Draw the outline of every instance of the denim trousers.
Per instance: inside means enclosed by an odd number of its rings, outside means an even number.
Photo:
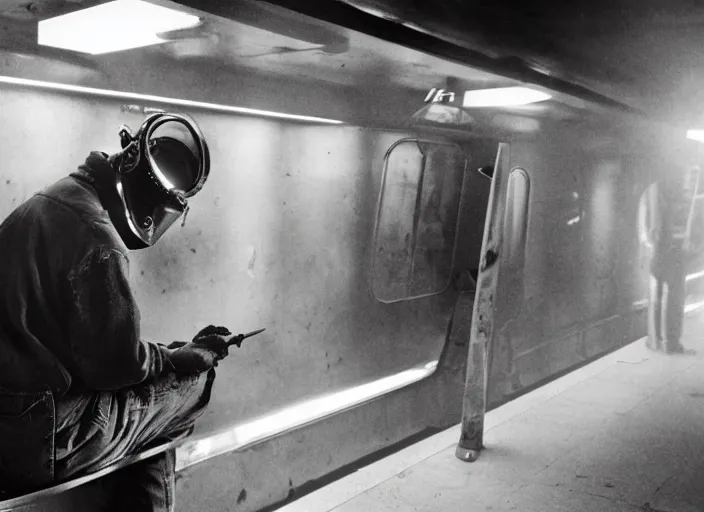
[[[214,370],[198,375],[182,375],[171,373],[156,380],[113,392],[71,392],[56,398],[50,392],[25,394],[0,390],[0,485],[13,494],[25,493],[98,471],[124,458],[163,443],[187,436],[192,430],[196,420],[204,411],[209,401],[215,374]],[[175,455],[173,449],[121,469],[109,476],[115,499],[110,501],[111,511],[158,512],[172,512],[174,508]]]

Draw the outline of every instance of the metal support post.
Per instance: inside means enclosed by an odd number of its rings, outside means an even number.
[[[500,254],[510,160],[509,145],[504,143],[500,143],[490,193],[482,246],[482,253],[473,312],[468,357],[461,426],[461,435],[455,454],[460,460],[472,462],[477,459],[483,447],[483,434],[489,369],[488,364],[494,328],[495,301],[498,286]]]

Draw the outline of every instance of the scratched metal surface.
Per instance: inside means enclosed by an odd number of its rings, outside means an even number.
[[[162,342],[188,339],[208,323],[229,326],[235,333],[266,327],[265,333],[248,340],[219,366],[211,408],[198,425],[201,432],[217,430],[309,397],[378,378],[439,358],[453,302],[443,295],[385,305],[375,300],[369,288],[369,264],[376,205],[384,152],[402,133],[378,133],[354,127],[309,127],[262,120],[194,113],[208,138],[212,160],[211,176],[203,192],[194,199],[184,228],[175,228],[155,248],[131,254],[131,277],[141,310],[143,337]],[[139,116],[120,114],[119,104],[101,104],[50,94],[4,91],[1,99],[3,116],[19,120],[14,126],[3,122],[1,152],[8,157],[0,174],[4,213],[36,190],[71,171],[91,149],[117,150],[115,130],[121,121],[137,121]],[[70,118],[73,129],[57,133],[51,119]]]

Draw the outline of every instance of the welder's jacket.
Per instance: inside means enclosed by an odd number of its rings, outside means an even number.
[[[14,211],[0,226],[0,388],[10,391],[28,392],[50,390],[61,395],[68,390],[116,390],[137,384],[162,373],[168,356],[166,347],[140,340],[140,315],[128,281],[128,252],[101,203],[95,179],[96,175],[107,175],[111,172],[104,154],[92,153],[78,171],[33,196]]]

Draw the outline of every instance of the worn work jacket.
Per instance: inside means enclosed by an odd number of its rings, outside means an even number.
[[[101,203],[96,186],[96,177],[107,176],[112,172],[104,153],[92,153],[79,170],[35,195],[20,206],[0,225],[0,388],[10,391],[27,392],[49,390],[60,395],[69,390],[116,390],[137,384],[162,373],[168,356],[166,347],[140,340],[140,314],[128,282],[128,252]]]

